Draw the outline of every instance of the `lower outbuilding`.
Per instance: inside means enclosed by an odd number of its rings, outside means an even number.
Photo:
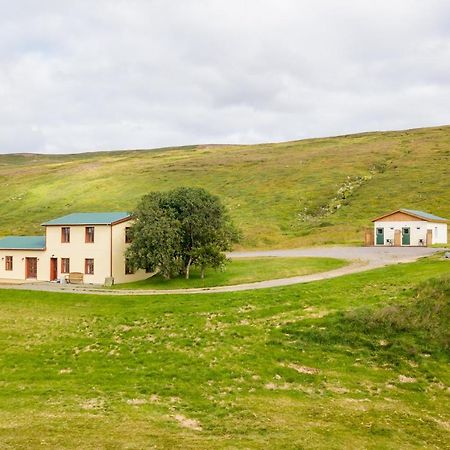
[[[373,231],[366,233],[365,245],[386,246],[429,246],[435,244],[447,244],[448,240],[448,231],[447,226],[448,220],[439,216],[418,210],[401,209],[380,216],[372,220],[373,224]]]

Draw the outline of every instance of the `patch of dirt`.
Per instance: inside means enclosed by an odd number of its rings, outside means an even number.
[[[103,399],[96,398],[92,398],[83,402],[81,405],[81,408],[87,410],[96,410],[103,409],[105,403]]]
[[[241,306],[238,310],[239,313],[246,313],[254,310],[257,308],[254,305],[248,304],[247,305]]]
[[[188,418],[181,414],[176,414],[174,417],[175,421],[176,419],[180,425],[180,426],[197,431],[202,431],[203,429],[199,421],[195,419],[192,419]]]
[[[448,431],[450,431],[450,421],[446,421],[442,420],[432,417],[429,418],[434,421],[436,423],[442,428]]]
[[[270,383],[272,382],[265,384],[264,388],[268,390],[289,390],[291,389],[291,385],[288,383],[280,384]]]
[[[299,373],[313,375],[319,374],[320,373],[319,369],[314,368],[300,365],[294,363],[290,363],[284,366],[290,368],[291,368]]]
[[[402,383],[416,383],[417,381],[417,379],[413,377],[408,377],[403,375],[399,375],[399,382]]]
[[[264,384],[264,388],[268,390],[272,390],[293,391],[302,392],[308,395],[323,395],[323,390],[319,389],[317,390],[312,387],[308,386],[304,386],[300,384],[294,383],[290,383],[286,382],[281,384],[278,384],[271,382]]]
[[[82,349],[82,352],[101,352],[100,346],[96,343],[88,345]]]
[[[150,402],[154,403],[158,403],[160,400],[159,396],[156,394],[152,394],[150,397]]]
[[[148,402],[146,399],[138,398],[134,399],[129,399],[125,402],[128,403],[126,404],[138,406],[140,405],[147,404]]]
[[[351,392],[347,388],[339,386],[334,386],[330,385],[332,386],[327,386],[326,389],[331,392],[339,394],[345,394]]]

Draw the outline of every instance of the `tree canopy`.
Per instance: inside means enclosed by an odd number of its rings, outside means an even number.
[[[238,240],[239,233],[232,223],[228,213],[218,197],[201,188],[181,187],[167,192],[152,192],[142,197],[133,214],[134,222],[130,229],[132,241],[126,253],[127,263],[136,268],[146,269],[152,271],[158,270],[164,277],[169,278],[183,274],[188,279],[192,265],[199,267],[203,278],[206,267],[219,268],[225,264],[226,258],[223,252],[231,250],[232,244]]]

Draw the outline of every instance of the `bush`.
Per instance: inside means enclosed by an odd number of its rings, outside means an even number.
[[[355,327],[366,333],[389,336],[401,333],[409,332],[418,335],[421,341],[434,345],[445,351],[450,350],[450,277],[432,279],[418,286],[413,292],[412,298],[401,304],[391,304],[379,309],[360,309],[347,313],[344,318],[350,327]]]

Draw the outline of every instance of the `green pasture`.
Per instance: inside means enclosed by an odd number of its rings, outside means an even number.
[[[449,262],[434,256],[411,264],[401,264],[324,281],[273,289],[221,294],[138,296],[105,296],[0,290],[0,448],[5,449],[49,448],[53,449],[234,448],[323,448],[384,449],[447,448],[450,436],[449,304],[450,300]]]
[[[240,258],[232,259],[222,270],[208,269],[205,274],[205,278],[201,280],[200,270],[194,267],[191,271],[189,280],[182,277],[167,280],[159,275],[155,275],[145,280],[115,285],[115,289],[182,289],[232,285],[256,282],[260,281],[306,275],[337,269],[348,264],[345,260],[330,258],[292,258],[264,257],[262,258]]]

